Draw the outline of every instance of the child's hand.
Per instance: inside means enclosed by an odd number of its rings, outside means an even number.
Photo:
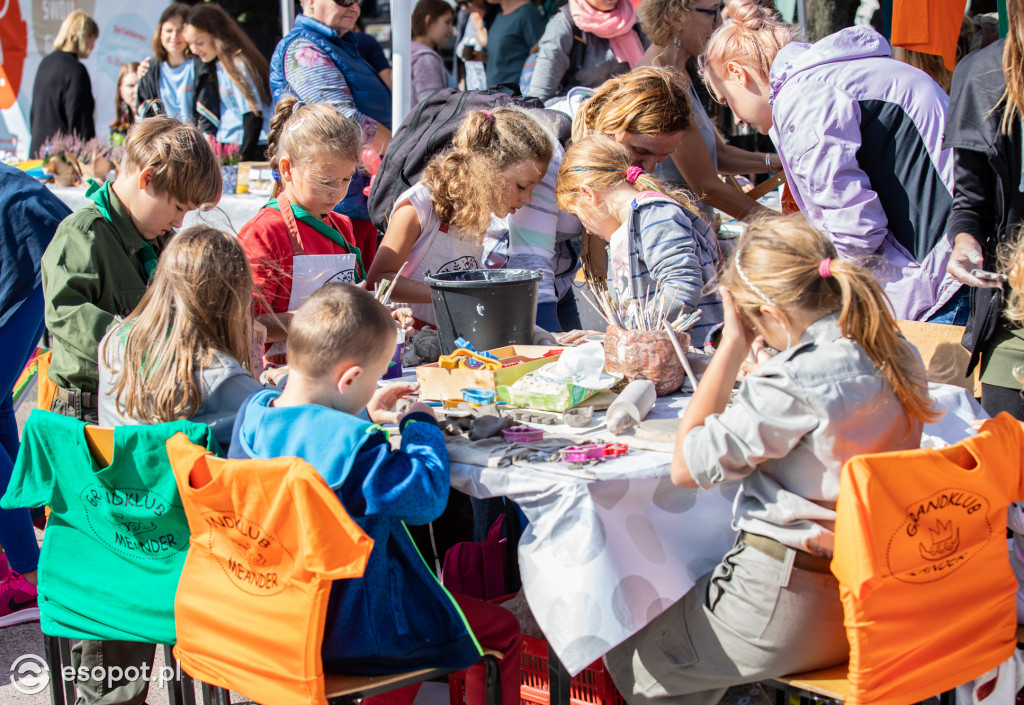
[[[253,347],[262,349],[266,344],[268,334],[268,330],[265,325],[258,321],[253,320],[252,325],[252,339]]]
[[[397,382],[378,388],[367,404],[366,409],[371,421],[380,424],[397,422],[397,415],[393,410],[398,401],[403,397],[418,391],[418,384],[414,383]]]
[[[720,287],[724,312],[724,325],[722,336],[722,342],[730,338],[742,340],[747,344],[743,347],[752,346],[757,334],[747,326],[742,317],[729,290],[724,287]]]
[[[395,422],[400,425],[406,416],[408,416],[414,413],[425,413],[436,419],[433,409],[428,405],[418,400],[402,413],[398,415]]]
[[[400,328],[409,333],[413,331],[414,321],[412,309],[405,307],[392,310],[391,313],[392,318],[398,323]]]
[[[601,331],[589,330],[573,330],[567,332],[555,333],[553,334],[558,344],[562,345],[571,346],[580,344],[584,342],[586,337],[594,335],[600,335]]]
[[[288,374],[290,368],[286,365],[281,366],[268,368],[264,370],[260,377],[260,381],[264,383],[269,383],[277,387],[281,379]]]
[[[741,376],[745,376],[757,369],[772,359],[772,355],[766,349],[764,337],[759,334],[754,340],[750,348],[750,352],[746,360],[744,360],[741,366]]]

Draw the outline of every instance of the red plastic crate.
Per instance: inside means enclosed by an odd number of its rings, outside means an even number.
[[[521,700],[524,705],[550,705],[548,645],[545,640],[523,635],[522,640]],[[572,705],[627,705],[618,691],[600,658],[571,680],[570,697]],[[450,695],[450,705],[465,705],[465,671],[460,671],[449,675]]]

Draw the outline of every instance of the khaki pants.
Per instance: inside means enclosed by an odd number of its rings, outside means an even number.
[[[675,704],[684,705],[716,705],[729,686],[835,665],[849,658],[838,584],[833,575],[792,568],[792,553],[785,564],[739,542],[712,572],[702,577],[690,592],[644,628],[605,656],[609,671],[620,692],[631,705]]]

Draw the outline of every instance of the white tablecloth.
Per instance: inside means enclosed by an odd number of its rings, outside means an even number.
[[[248,194],[236,194],[222,197],[218,205],[210,211],[204,212],[197,210],[189,212],[184,218],[183,227],[188,227],[199,224],[205,224],[235,235],[242,226],[257,213],[262,206],[270,199],[267,195],[259,196]],[[85,187],[58,187],[48,184],[48,188],[73,211],[89,205],[90,201],[85,198]]]
[[[731,506],[736,484],[724,485],[709,491],[678,489],[670,481],[670,454],[651,451],[632,451],[626,456],[584,469],[597,475],[595,480],[553,473],[570,469],[566,464],[533,464],[494,468],[452,462],[452,486],[477,498],[505,496],[517,502],[530,522],[519,544],[519,560],[526,599],[546,638],[570,674],[574,675],[640,629],[686,593],[699,577],[714,567],[736,539],[731,527]],[[970,420],[985,417],[976,401],[959,388],[939,384],[931,390],[946,416],[925,428],[924,446],[936,447],[958,441],[972,433]],[[648,418],[671,418],[679,416],[689,397],[661,398]]]

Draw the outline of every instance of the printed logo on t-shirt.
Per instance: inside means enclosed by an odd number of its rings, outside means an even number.
[[[355,274],[354,270],[350,269],[336,273],[325,281],[324,285],[335,283],[347,283],[351,284],[355,283]]]
[[[169,522],[162,518],[173,508],[182,509],[159,493],[145,488],[113,488],[96,483],[86,488],[80,495],[87,522],[94,536],[110,549],[128,557],[163,560],[187,549],[189,532],[182,516],[180,522]]]
[[[287,577],[292,572],[294,561],[292,554],[276,538],[257,523],[229,511],[214,511],[205,513],[203,517],[209,528],[207,544],[211,553],[231,582],[242,591],[255,596],[271,596],[279,593],[284,589]]]
[[[439,274],[479,269],[478,259],[470,255],[466,255],[443,264],[435,273],[426,272],[426,276],[435,276]]]
[[[906,510],[906,518],[890,539],[887,551],[887,565],[894,578],[907,583],[926,583],[943,579],[967,564],[985,545],[992,537],[992,528],[989,519],[989,503],[987,499],[973,492],[958,488],[945,488],[908,506]]]

